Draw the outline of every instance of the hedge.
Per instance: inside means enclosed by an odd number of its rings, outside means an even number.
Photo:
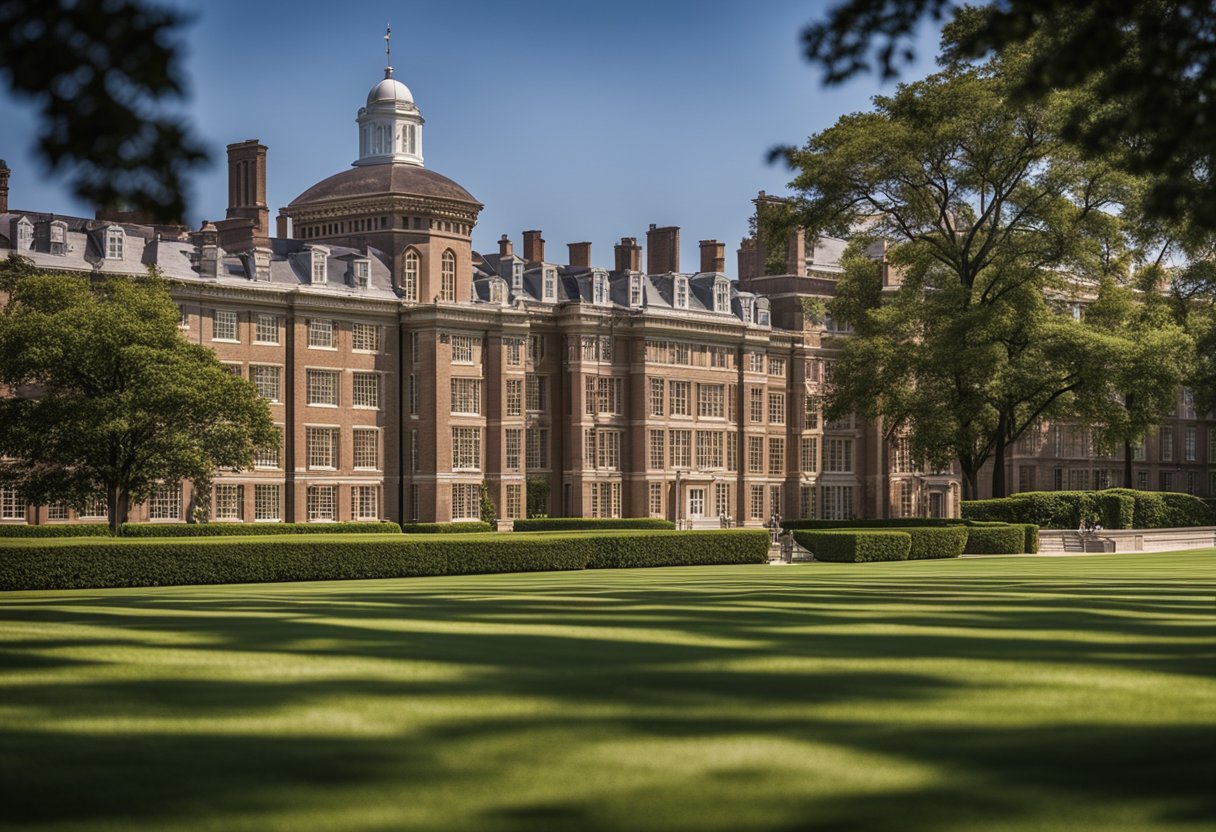
[[[871,528],[880,529],[884,528],[937,527],[963,525],[963,519],[947,518],[892,518],[887,519],[818,520],[814,519],[803,519],[782,521],[782,528],[786,530],[818,530],[855,528],[860,529]]]
[[[388,522],[285,523],[211,523],[155,524],[151,523],[123,524],[120,533],[122,537],[141,538],[247,536],[347,533],[354,534],[380,533],[385,534],[399,534],[401,529],[397,524]]]
[[[1004,526],[972,526],[967,529],[968,534],[964,553],[969,554],[1022,554],[1026,547],[1026,531],[1023,525],[1006,525]]]
[[[362,539],[346,542],[287,535],[252,541],[148,540],[115,540],[59,546],[52,544],[10,549],[0,554],[0,590],[23,590],[384,578],[636,566],[767,563],[768,535],[760,529],[698,532],[652,531],[629,535],[487,535],[472,545],[460,538],[417,538],[385,535],[382,539]]]
[[[907,531],[847,530],[798,530],[793,532],[794,540],[810,551],[818,561],[841,562],[867,562],[908,560],[912,538]]]
[[[631,529],[674,530],[676,525],[671,521],[653,518],[540,518],[518,519],[513,522],[513,529],[517,532],[567,531],[590,530]]]
[[[899,530],[911,536],[908,560],[935,559],[959,557],[964,551],[970,532],[965,526],[953,525],[942,527],[912,527]]]
[[[1025,492],[1003,498],[962,502],[962,513],[965,518],[975,520],[992,520],[1016,523],[1033,523],[1045,528],[1072,529],[1079,527],[1082,521],[1099,523],[1106,529],[1138,528],[1142,529],[1216,525],[1216,510],[1200,499],[1191,495],[1173,492],[1152,492],[1117,488],[1095,491]]]
[[[104,524],[30,525],[0,525],[0,537],[19,538],[93,537],[110,537],[109,525]]]
[[[437,523],[406,523],[401,525],[400,530],[408,534],[453,534],[491,532],[495,531],[495,527],[489,523],[482,521],[458,521],[460,522]]]

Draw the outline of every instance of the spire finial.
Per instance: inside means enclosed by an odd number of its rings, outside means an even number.
[[[386,23],[386,33],[384,37],[386,58],[385,77],[387,79],[392,77],[392,70],[390,52],[391,30],[391,25]]]

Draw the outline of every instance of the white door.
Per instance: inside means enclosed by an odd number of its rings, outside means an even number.
[[[705,516],[706,492],[705,488],[690,488],[689,493],[688,510],[689,518],[702,518]]]

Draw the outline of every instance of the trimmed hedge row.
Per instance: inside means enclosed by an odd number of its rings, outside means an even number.
[[[963,525],[965,520],[952,518],[893,518],[887,519],[818,520],[814,519],[802,519],[782,521],[783,530],[817,530],[859,528],[874,528],[878,529],[915,527],[919,528]]]
[[[1106,529],[1142,529],[1216,525],[1216,510],[1201,499],[1187,494],[1172,492],[1152,492],[1116,488],[1095,491],[1025,492],[1003,498],[962,502],[962,515],[970,520],[988,520],[1018,523],[1034,523],[1045,528],[1076,529],[1083,522],[1099,523]]]
[[[763,530],[726,530],[698,532],[652,531],[629,535],[508,535],[483,537],[475,546],[458,537],[421,539],[404,536],[346,542],[284,536],[252,541],[112,541],[58,546],[51,544],[7,550],[0,555],[0,590],[29,590],[385,578],[591,568],[766,563],[770,539]]]
[[[380,533],[385,534],[398,534],[401,530],[397,524],[388,522],[285,523],[224,523],[211,522],[207,523],[172,524],[132,523],[122,524],[120,533],[122,537],[141,538],[245,536],[349,533],[354,534]]]
[[[798,530],[793,532],[794,540],[810,551],[818,561],[855,563],[885,561],[900,561],[909,559],[912,537],[904,531],[854,530]]]
[[[934,527],[908,528],[899,530],[911,536],[908,560],[951,558],[959,557],[964,552],[970,530],[963,526]]]
[[[406,523],[401,525],[400,530],[407,534],[454,534],[492,532],[496,529],[489,523],[482,521],[458,521],[460,522],[436,523]]]
[[[0,525],[0,538],[50,538],[73,537],[110,537],[109,525],[104,524],[97,524],[35,525]]]
[[[967,536],[964,554],[1020,554],[1026,549],[1026,534],[1023,526],[1005,525],[1001,526],[972,526],[967,528]]]
[[[674,530],[675,526],[674,522],[653,518],[531,518],[514,520],[513,531],[521,532],[564,531],[625,529]]]

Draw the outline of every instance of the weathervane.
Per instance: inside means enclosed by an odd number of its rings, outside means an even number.
[[[391,24],[386,24],[386,33],[384,37],[386,58],[385,77],[387,79],[392,77],[392,70],[390,52],[391,28]]]

